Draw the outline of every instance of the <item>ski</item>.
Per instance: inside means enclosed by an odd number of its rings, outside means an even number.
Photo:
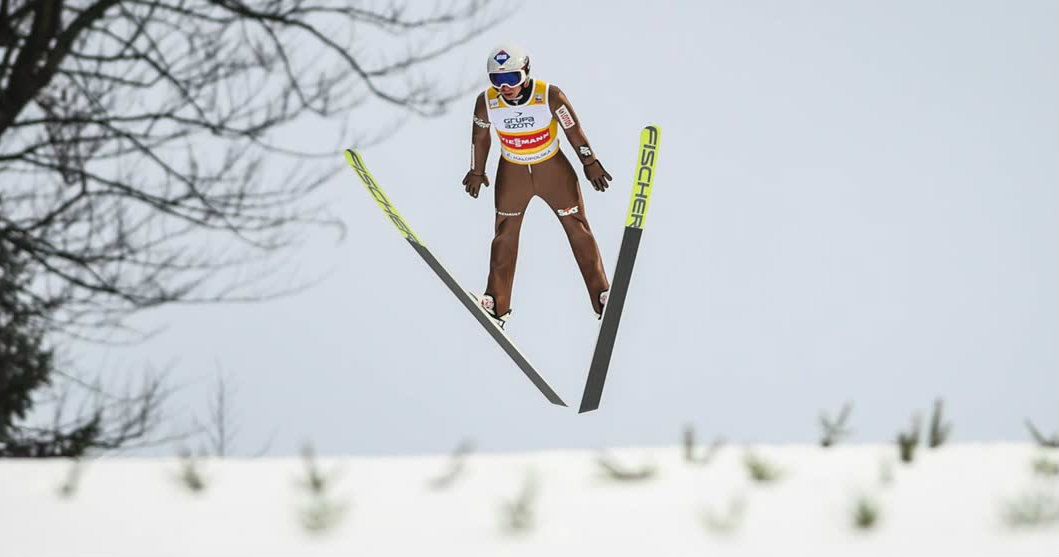
[[[534,368],[506,334],[480,306],[476,298],[460,286],[454,278],[442,265],[413,231],[406,221],[399,213],[367,168],[360,153],[346,149],[345,154],[346,160],[362,181],[375,201],[405,239],[463,305],[477,320],[531,381],[551,403],[561,406],[567,406]]]
[[[607,303],[605,307],[579,411],[583,413],[598,409],[607,375],[640,241],[644,227],[653,187],[661,132],[658,126],[647,126],[641,132],[637,163],[637,171],[633,187],[632,197]]]

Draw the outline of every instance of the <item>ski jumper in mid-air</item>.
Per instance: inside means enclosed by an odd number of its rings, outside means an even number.
[[[583,198],[574,169],[560,148],[557,130],[561,127],[583,165],[586,177],[598,191],[605,191],[611,179],[589,144],[580,121],[569,100],[557,86],[529,77],[529,56],[515,45],[495,48],[489,55],[487,69],[491,84],[476,100],[472,129],[472,164],[463,181],[467,193],[477,199],[481,185],[490,185],[484,169],[491,143],[489,128],[494,127],[500,141],[501,155],[495,178],[495,236],[492,242],[489,273],[486,290],[480,298],[481,306],[502,326],[511,313],[511,297],[520,230],[528,204],[535,195],[541,197],[556,215],[564,229],[586,285],[592,306],[598,317],[602,315],[609,288],[600,253],[588,222]]]

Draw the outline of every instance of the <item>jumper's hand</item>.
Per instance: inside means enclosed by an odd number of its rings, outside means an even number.
[[[598,191],[605,191],[609,185],[608,181],[612,180],[611,176],[603,167],[599,160],[597,159],[590,164],[584,166],[585,177],[591,182],[594,188]]]
[[[476,173],[471,169],[466,175],[462,183],[465,187],[465,191],[473,198],[477,198],[482,185],[488,187],[489,185],[488,177],[483,173],[480,174]]]

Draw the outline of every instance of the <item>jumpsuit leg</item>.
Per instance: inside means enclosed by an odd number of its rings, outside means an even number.
[[[548,204],[556,215],[568,237],[569,243],[586,285],[592,306],[597,313],[601,313],[602,309],[599,299],[600,294],[610,288],[603,266],[601,255],[587,219],[583,196],[579,186],[577,176],[567,159],[560,153],[551,159],[533,167],[532,175],[537,194]]]
[[[495,182],[495,204],[496,210],[495,233],[491,248],[489,276],[485,293],[494,297],[496,315],[503,315],[509,311],[511,306],[511,295],[515,270],[520,232],[526,209],[533,196],[533,188],[528,168],[501,160],[499,164]]]

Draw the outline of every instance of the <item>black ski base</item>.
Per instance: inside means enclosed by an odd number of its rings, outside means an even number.
[[[638,249],[643,230],[641,228],[625,227],[613,281],[602,319],[601,325],[580,406],[579,413],[589,412],[598,409],[609,367]]]

